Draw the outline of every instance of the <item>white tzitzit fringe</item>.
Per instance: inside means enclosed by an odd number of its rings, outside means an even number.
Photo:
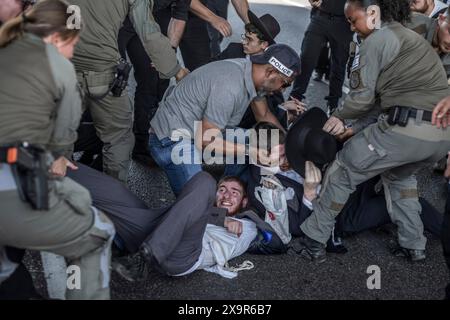
[[[244,262],[233,267],[230,267],[227,262],[224,267],[225,270],[237,273],[238,272],[244,270],[250,270],[254,268],[254,264],[250,261],[248,260],[244,261]]]

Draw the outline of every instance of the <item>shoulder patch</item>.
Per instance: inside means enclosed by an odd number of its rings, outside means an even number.
[[[361,79],[360,70],[353,70],[350,75],[349,82],[351,89],[357,89],[361,84]]]

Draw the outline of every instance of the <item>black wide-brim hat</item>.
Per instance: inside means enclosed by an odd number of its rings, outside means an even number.
[[[306,161],[312,161],[321,171],[325,165],[331,162],[335,159],[338,148],[338,143],[335,137],[322,129],[328,118],[325,112],[319,108],[315,107],[307,111],[299,117],[293,126],[289,129],[285,143],[286,156],[291,167],[299,174],[305,178],[305,165]]]
[[[271,45],[276,43],[274,39],[280,32],[280,26],[276,19],[270,14],[266,14],[258,18],[253,12],[249,10],[248,12],[249,22],[255,26],[264,36],[264,37],[269,43]]]

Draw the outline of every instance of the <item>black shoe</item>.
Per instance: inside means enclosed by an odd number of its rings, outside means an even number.
[[[134,273],[134,266],[131,265],[127,257],[121,257],[119,258],[113,258],[111,262],[111,269],[114,271],[124,279],[130,282],[133,282],[139,279],[139,275],[138,273]]]
[[[302,246],[300,253],[301,256],[307,259],[318,263],[322,263],[326,261],[326,254],[325,245],[312,239],[305,235],[305,236],[301,237],[300,239],[300,243]]]
[[[445,172],[447,165],[447,159],[446,157],[436,162],[433,166],[433,171],[438,174],[443,174]]]
[[[408,249],[398,246],[391,249],[392,254],[397,257],[404,257],[408,259],[413,262],[421,261],[426,259],[426,257],[425,250]]]

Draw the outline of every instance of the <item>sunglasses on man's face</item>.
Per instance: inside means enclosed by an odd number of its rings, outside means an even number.
[[[283,81],[283,85],[280,87],[283,89],[285,89],[291,86],[292,82],[287,80],[283,77],[281,77],[282,81]]]

